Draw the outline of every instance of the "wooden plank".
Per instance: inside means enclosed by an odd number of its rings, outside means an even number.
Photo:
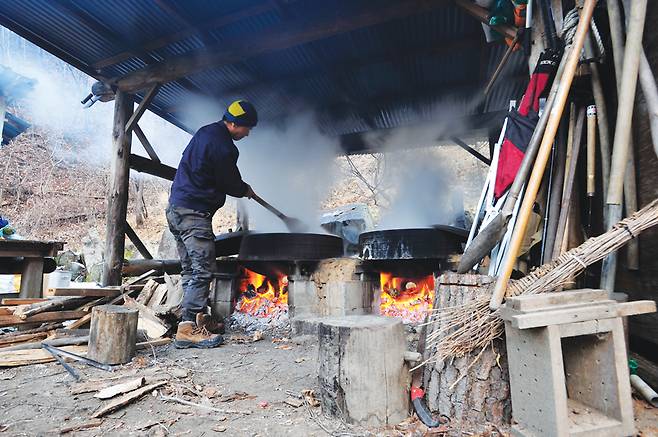
[[[133,127],[133,131],[151,159],[153,161],[156,163],[161,163],[160,159],[149,141],[138,124]]]
[[[132,113],[134,104],[133,97],[125,92],[117,91],[115,99],[115,106],[113,128],[113,148],[111,157],[112,163],[108,186],[108,204],[106,220],[105,247],[102,280],[102,285],[121,285],[121,270],[123,262],[125,246],[125,226],[127,211],[130,166],[129,164],[132,135],[125,134],[125,126]]]
[[[533,295],[518,296],[507,298],[507,306],[520,311],[529,311],[559,305],[564,305],[580,303],[589,303],[608,299],[608,294],[605,290],[587,289],[582,289],[560,292],[544,293]]]
[[[1,300],[2,305],[26,305],[36,303],[45,302],[51,299],[47,298],[5,298]]]
[[[0,315],[13,315],[16,308],[15,306],[2,306],[4,307],[0,307]]]
[[[28,334],[9,336],[0,336],[0,348],[9,346],[13,344],[31,341],[44,339],[48,337],[48,333],[42,332],[44,333],[38,333]]]
[[[58,311],[56,312],[46,312],[29,317],[25,319],[15,316],[0,316],[0,327],[1,327],[48,322],[70,320],[77,319],[87,314],[85,311]]]
[[[596,319],[605,319],[617,317],[617,311],[616,304],[590,305],[584,306],[575,306],[572,308],[547,311],[540,311],[517,315],[511,317],[512,326],[519,329],[527,329],[539,327],[591,320]]]
[[[162,62],[148,66],[111,81],[122,90],[132,92],[145,88],[157,82],[164,83],[205,70],[235,63],[252,57],[318,40],[412,15],[418,15],[446,5],[447,1],[405,0],[375,8],[367,7],[349,14],[332,15],[313,20],[301,19],[282,23],[268,30],[254,34],[252,38],[242,38],[224,41],[219,44],[174,57]]]
[[[618,304],[617,309],[617,313],[619,317],[623,317],[656,312],[656,302],[651,300],[643,300],[641,301],[637,301],[622,303]]]
[[[155,83],[148,91],[132,115],[127,122],[125,128],[125,133],[129,134],[137,124],[140,119],[157,94],[161,87],[161,84]]]
[[[103,288],[85,288],[65,287],[60,288],[48,288],[52,296],[68,296],[91,297],[115,297],[122,293],[121,292],[120,288],[105,287]]]
[[[54,361],[56,360],[48,351],[41,349],[35,349],[33,350],[25,350],[2,352],[0,349],[0,367],[8,367],[46,363]],[[87,346],[66,346],[61,348],[62,350],[79,355],[85,355],[87,351]]]

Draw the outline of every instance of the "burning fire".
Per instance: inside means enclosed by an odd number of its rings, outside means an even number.
[[[281,276],[273,280],[250,270],[244,268],[244,275],[240,282],[240,288],[241,296],[236,306],[237,311],[259,317],[272,317],[288,310],[288,281],[287,276]]]
[[[383,315],[402,318],[404,322],[417,323],[421,323],[424,321],[428,311],[432,308],[434,297],[434,275],[429,275],[422,278],[414,278],[394,277],[389,273],[380,273],[380,280],[381,295],[380,300],[380,313]]]

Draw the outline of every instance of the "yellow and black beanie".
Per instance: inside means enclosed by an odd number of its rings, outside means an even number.
[[[256,126],[258,119],[257,112],[254,106],[249,102],[245,100],[236,100],[228,106],[225,113],[224,112],[223,120],[229,121],[241,126],[252,127]]]

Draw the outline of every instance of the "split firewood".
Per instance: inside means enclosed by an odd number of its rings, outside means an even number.
[[[160,284],[153,279],[149,279],[144,286],[135,300],[139,303],[146,305],[151,298],[154,292]]]
[[[84,297],[58,297],[45,302],[41,302],[25,305],[18,305],[13,312],[13,315],[20,317],[23,320],[30,316],[66,306],[68,304],[74,303],[83,300]]]
[[[166,402],[175,402],[184,405],[196,407],[223,414],[238,414],[249,415],[253,412],[249,410],[242,410],[244,411],[237,410],[221,409],[210,406],[187,401],[186,400],[170,396],[166,396],[162,395],[161,399]]]
[[[304,401],[301,400],[296,398],[290,397],[288,397],[288,398],[284,400],[284,403],[291,406],[295,408],[298,408],[304,405]]]
[[[96,419],[75,425],[65,427],[53,430],[52,433],[58,435],[65,434],[71,432],[80,431],[88,429],[95,428],[102,425],[103,421],[102,419]]]
[[[70,320],[77,319],[86,315],[88,313],[81,311],[54,311],[50,312],[46,312],[22,319],[19,317],[14,315],[8,316],[9,315],[0,316],[0,327],[28,324],[47,322]]]
[[[162,337],[169,329],[170,327],[157,317],[152,309],[144,305],[139,303],[135,300],[126,296],[124,302],[124,306],[131,308],[137,309],[139,310],[138,323],[138,329],[144,330],[149,338],[154,339]]]
[[[138,378],[134,379],[102,389],[98,393],[93,396],[100,399],[108,399],[120,394],[123,394],[137,389],[143,386],[145,382],[145,378],[143,376]]]
[[[121,291],[119,287],[90,288],[83,288],[68,287],[64,288],[50,288],[49,291],[52,296],[73,296],[96,297],[115,297],[121,294]]]
[[[158,368],[150,368],[146,369],[140,369],[139,372],[134,371],[129,374],[125,374],[111,377],[106,377],[99,379],[93,379],[78,383],[72,386],[70,391],[71,395],[75,395],[85,393],[94,392],[108,388],[115,385],[124,383],[137,378],[144,378],[144,384],[153,384],[162,381],[167,381],[171,379],[169,375],[165,373],[162,373],[162,369]]]
[[[157,306],[161,305],[166,298],[168,289],[166,284],[159,284],[153,293],[150,299],[145,305],[150,308],[153,308]]]
[[[102,407],[91,416],[94,418],[101,417],[117,410],[131,403],[146,394],[161,386],[165,385],[168,381],[162,381],[145,386],[131,392],[127,393]]]

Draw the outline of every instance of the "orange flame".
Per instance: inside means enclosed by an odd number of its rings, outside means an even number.
[[[434,276],[430,275],[419,278],[394,277],[391,273],[380,273],[380,287],[381,291],[380,302],[380,314],[389,316],[402,318],[404,322],[419,323],[423,322],[428,312],[432,307],[435,293],[434,288]]]
[[[265,276],[252,271],[245,268],[243,277],[240,281],[239,289],[241,293],[240,299],[236,305],[237,311],[259,317],[270,317],[288,309],[288,280],[287,276],[281,276],[276,279],[276,285],[271,284],[273,281]]]

